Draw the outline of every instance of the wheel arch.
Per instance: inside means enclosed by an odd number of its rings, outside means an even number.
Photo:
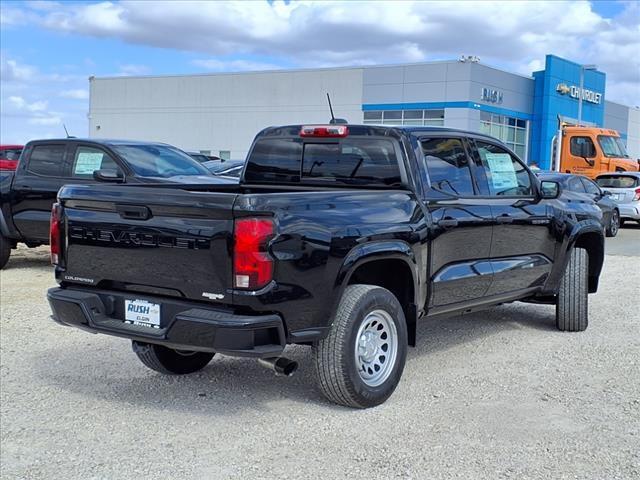
[[[415,347],[418,311],[417,306],[417,266],[415,257],[410,247],[406,242],[398,241],[378,241],[357,246],[346,256],[337,279],[338,293],[333,309],[334,313],[346,287],[353,284],[365,284],[379,286],[388,290],[397,298],[402,307],[407,324],[408,344]]]
[[[590,226],[579,229],[572,234],[565,256],[565,268],[569,258],[569,253],[572,248],[582,248],[586,250],[589,258],[589,270],[588,289],[589,293],[595,293],[598,288],[599,278],[604,260],[604,236],[599,226],[594,227]]]

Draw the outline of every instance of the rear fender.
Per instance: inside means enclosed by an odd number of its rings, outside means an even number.
[[[403,306],[407,322],[410,345],[415,346],[415,334],[417,318],[417,298],[419,294],[417,261],[411,248],[406,242],[395,240],[385,240],[366,243],[354,247],[345,258],[337,276],[334,290],[336,294],[331,311],[333,319],[345,289],[351,282],[353,275],[360,267],[369,263],[384,260],[402,261],[411,273],[411,280],[413,284],[413,295]]]

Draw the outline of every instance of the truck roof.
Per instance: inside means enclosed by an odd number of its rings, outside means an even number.
[[[126,139],[114,139],[92,138],[82,138],[72,137],[70,138],[56,138],[32,140],[27,143],[27,145],[42,143],[51,143],[68,142],[73,143],[75,142],[90,143],[108,146],[125,145],[162,145],[171,146],[168,144],[163,142],[153,141],[146,141]]]
[[[349,123],[345,124],[340,124],[348,127],[351,132],[360,135],[384,135],[388,132],[393,131],[406,134],[427,133],[439,132],[444,134],[450,132],[457,133],[478,138],[485,138],[494,142],[498,142],[502,144],[503,142],[496,138],[485,134],[468,130],[453,128],[445,126],[408,126],[374,125],[352,124]],[[310,123],[278,126],[271,126],[266,128],[259,132],[257,136],[272,134],[281,131],[283,135],[298,135],[303,126],[317,125],[320,126],[329,126],[329,124],[308,122]]]

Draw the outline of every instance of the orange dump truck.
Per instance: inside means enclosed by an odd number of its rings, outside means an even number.
[[[613,130],[594,127],[572,126],[562,126],[553,140],[552,155],[552,170],[564,173],[571,173],[583,175],[593,179],[602,173],[626,171],[640,171],[639,161],[629,157],[624,144],[618,132]]]

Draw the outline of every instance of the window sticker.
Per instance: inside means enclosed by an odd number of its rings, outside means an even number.
[[[99,152],[79,152],[75,165],[74,174],[79,175],[92,175],[94,171],[99,170],[101,166],[103,159],[104,154]]]
[[[491,173],[491,180],[493,189],[498,192],[504,191],[518,187],[518,181],[511,156],[506,153],[490,153],[486,152],[485,157]]]

